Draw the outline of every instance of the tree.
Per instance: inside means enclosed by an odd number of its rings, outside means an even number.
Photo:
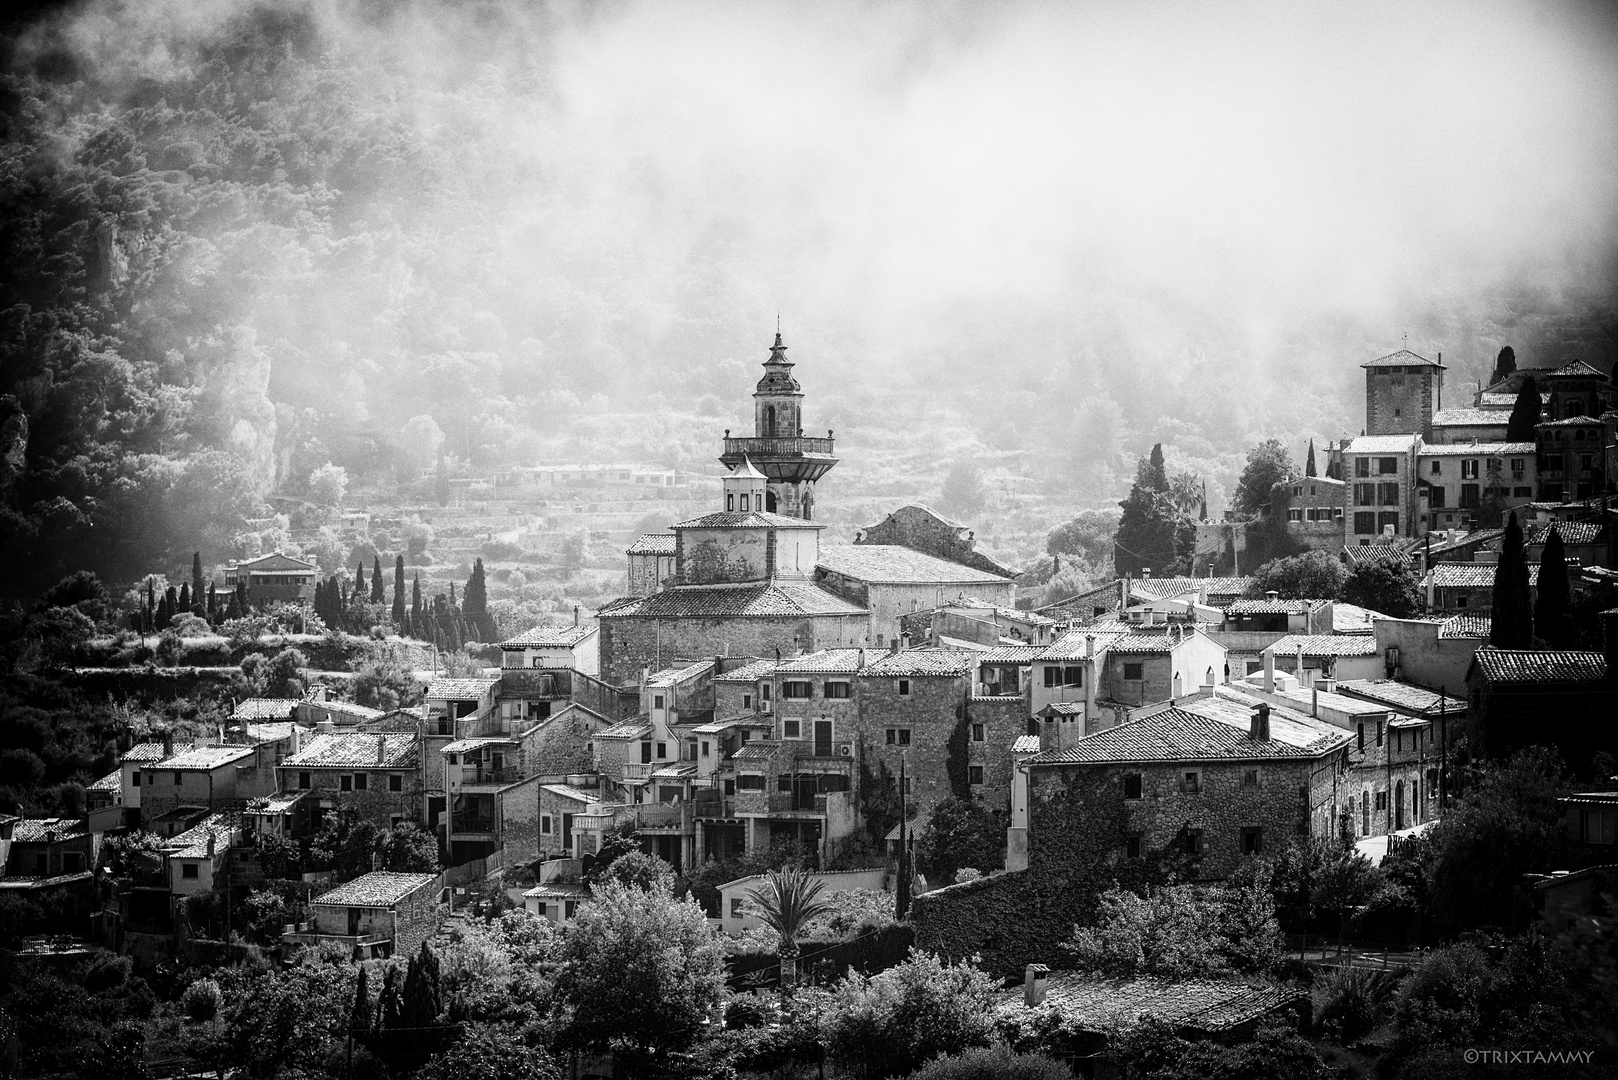
[[[1526,649],[1532,646],[1533,613],[1531,606],[1531,594],[1523,534],[1514,511],[1508,515],[1501,551],[1494,574],[1491,608],[1490,643],[1500,649]]]
[[[189,582],[182,582],[177,599],[176,616],[191,612],[192,606]]]
[[[1340,601],[1369,609],[1394,618],[1409,618],[1418,614],[1422,607],[1420,580],[1410,565],[1403,561],[1380,560],[1360,564],[1349,571],[1337,596]]]
[[[405,572],[403,555],[399,553],[396,557],[394,579],[394,590],[392,610],[392,619],[396,626],[402,626],[405,620],[406,610],[404,597],[405,589]]]
[[[1511,442],[1534,442],[1536,437],[1535,429],[1540,420],[1542,404],[1536,379],[1531,375],[1523,380],[1508,420],[1506,439]]]
[[[336,507],[341,505],[345,496],[348,483],[347,471],[342,467],[328,462],[310,473],[308,481],[310,496],[318,505],[329,507]]]
[[[1128,496],[1120,505],[1122,511],[1114,538],[1113,560],[1116,573],[1133,575],[1149,569],[1160,575],[1173,573],[1180,561],[1179,514],[1168,491],[1168,481],[1163,468],[1160,444],[1153,449],[1154,462],[1144,459],[1138,463],[1136,480]]]
[[[868,1077],[905,1076],[931,1058],[989,1044],[994,1034],[994,1005],[998,992],[998,982],[965,960],[951,965],[928,953],[912,950],[906,961],[870,977],[852,971],[834,987],[830,1001],[821,1018],[821,1038],[831,1056]]]
[[[193,613],[200,615],[206,614],[202,606],[203,588],[203,570],[200,551],[193,553],[191,577],[191,596]]]
[[[1279,439],[1271,438],[1260,443],[1248,451],[1245,466],[1238,483],[1233,499],[1236,510],[1251,516],[1265,512],[1270,507],[1273,490],[1276,484],[1297,478],[1297,472],[1289,453]]]
[[[1552,523],[1543,547],[1533,610],[1533,622],[1539,636],[1556,648],[1568,648],[1570,634],[1569,617],[1569,583],[1564,544],[1557,526]]]
[[[385,832],[380,839],[378,847],[382,869],[395,872],[418,873],[436,873],[439,868],[437,839],[413,822],[405,821]]]
[[[672,890],[674,883],[674,869],[659,857],[640,850],[633,850],[620,855],[603,867],[597,866],[594,881],[598,884],[614,883],[628,887],[646,890]]]
[[[379,555],[373,557],[373,570],[372,574],[370,599],[373,604],[381,604],[385,602],[384,587]]]
[[[1273,560],[1259,567],[1254,574],[1257,589],[1264,592],[1275,591],[1283,599],[1337,599],[1349,573],[1338,560],[1325,551],[1315,550],[1291,557]]]
[[[1313,439],[1311,438],[1308,445],[1305,472],[1305,477],[1316,477],[1317,473],[1316,469],[1315,448]]]
[[[807,871],[796,868],[769,871],[764,885],[750,891],[749,898],[764,922],[779,935],[780,984],[785,990],[795,986],[797,960],[799,953],[798,937],[803,924],[816,917],[830,912],[831,906],[821,895],[824,889],[823,882],[812,880]]]
[[[983,871],[1001,868],[1004,860],[1005,822],[977,801],[952,796],[936,804],[918,838],[916,845],[917,868],[934,884],[951,882],[958,870],[969,867]]]
[[[1143,896],[1119,887],[1103,892],[1096,926],[1075,926],[1073,938],[1064,946],[1073,953],[1080,968],[1111,977],[1158,976],[1181,979],[1233,972],[1265,971],[1279,959],[1282,941],[1269,892],[1260,886],[1234,887],[1181,884],[1148,889]]]
[[[723,949],[700,907],[689,901],[675,900],[667,890],[643,890],[612,883],[604,884],[565,929],[557,949],[556,998],[565,1008],[559,1042],[568,1047],[610,1049],[643,1068],[648,1060],[692,1043],[722,996],[726,975]]]
[[[951,513],[969,517],[983,510],[985,503],[985,497],[980,468],[971,460],[960,460],[951,466],[945,477],[941,493],[941,501],[945,509]]]
[[[506,1024],[472,1024],[455,1044],[432,1057],[415,1075],[416,1080],[561,1080],[564,1074],[546,1051],[525,1043],[513,1027]]]
[[[1514,350],[1510,345],[1506,345],[1499,351],[1494,368],[1488,385],[1494,385],[1505,379],[1516,371],[1516,360]]]
[[[447,460],[444,450],[440,447],[437,457],[434,488],[435,498],[439,507],[448,506],[450,499],[450,487]]]

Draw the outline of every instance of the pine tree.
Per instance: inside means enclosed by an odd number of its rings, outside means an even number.
[[[394,582],[394,593],[392,611],[392,618],[395,624],[402,624],[405,618],[406,610],[404,597],[405,589],[405,572],[403,555],[396,555]]]
[[[1495,385],[1516,371],[1516,362],[1513,348],[1508,345],[1499,350],[1494,370],[1491,376],[1490,385]]]
[[[1507,519],[1501,552],[1495,571],[1491,612],[1491,644],[1500,649],[1528,649],[1532,643],[1532,612],[1530,602],[1530,589],[1523,534],[1514,510]]]
[[[202,608],[203,600],[203,572],[202,563],[199,551],[193,553],[193,559],[191,577],[191,596],[193,613],[200,615],[206,614]]]
[[[1509,418],[1506,439],[1511,442],[1535,442],[1535,428],[1540,420],[1542,404],[1536,380],[1531,375],[1524,379]]]
[[[1555,648],[1566,648],[1568,644],[1569,581],[1564,543],[1555,524],[1550,527],[1541,556],[1534,608],[1534,624],[1540,638],[1548,642]]]
[[[1305,472],[1305,477],[1317,477],[1315,451],[1315,447],[1312,437],[1309,442],[1306,461]]]
[[[371,590],[370,599],[372,603],[380,604],[385,602],[384,587],[379,555],[373,557],[373,575],[371,581]]]
[[[440,447],[437,460],[435,479],[435,496],[439,507],[447,506],[450,500],[450,490],[447,461],[443,448]]]

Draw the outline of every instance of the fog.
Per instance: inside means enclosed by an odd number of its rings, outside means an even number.
[[[752,380],[779,315],[809,397],[809,426],[843,427],[865,460],[838,475],[869,480],[889,438],[942,462],[969,452],[1002,453],[1007,467],[1104,502],[1154,440],[1224,490],[1253,439],[1339,438],[1364,424],[1359,364],[1403,346],[1446,359],[1450,402],[1460,402],[1508,342],[1526,366],[1582,356],[1610,365],[1618,170],[1618,57],[1609,5],[1472,3],[1410,5],[860,4],[314,4],[270,8],[306,26],[299,48],[332,84],[330,125],[395,131],[402,148],[374,186],[288,250],[256,240],[265,298],[244,313],[271,365],[271,401],[324,413],[332,403],[386,431],[427,410],[448,430],[470,409],[500,438],[456,444],[469,458],[551,459],[620,438],[623,456],[708,462],[718,427],[745,423]],[[238,31],[247,7],[176,2],[69,6],[25,33],[19,57],[69,50],[108,109],[191,74],[208,47]],[[462,358],[452,394],[431,382],[446,353]],[[422,380],[423,392],[374,393],[377,382]]]

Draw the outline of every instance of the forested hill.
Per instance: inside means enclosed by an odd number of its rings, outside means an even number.
[[[1480,376],[1507,341],[1526,365],[1577,355],[1611,366],[1614,319],[1584,297],[1604,295],[1584,253],[1557,268],[1556,287],[1525,287],[1508,270],[1414,291],[1405,307],[1272,304],[1220,264],[1223,239],[1190,231],[1158,250],[1174,279],[1148,282],[1113,258],[1132,236],[1092,236],[1103,216],[1074,210],[1073,249],[1030,260],[989,223],[914,243],[891,231],[910,221],[956,228],[953,207],[926,205],[914,184],[950,174],[948,141],[907,142],[886,132],[960,65],[965,40],[995,41],[996,27],[875,12],[806,29],[637,9],[640,21],[591,6],[331,3],[88,3],[41,9],[7,27],[0,99],[0,592],[27,595],[81,566],[117,581],[187,560],[193,549],[218,562],[273,488],[296,488],[328,461],[364,485],[419,473],[440,437],[456,470],[585,458],[711,468],[717,429],[746,423],[747,399],[779,308],[807,391],[809,428],[837,428],[845,482],[920,453],[935,470],[881,476],[886,490],[924,498],[952,461],[997,461],[1082,503],[1117,499],[1146,447],[1161,441],[1173,467],[1208,476],[1215,508],[1257,437],[1335,438],[1360,426],[1359,362],[1399,345],[1445,352],[1456,384]],[[1217,287],[1184,287],[1186,268],[1202,267]],[[769,19],[813,18],[781,7]],[[1057,228],[1046,214],[1029,235]]]

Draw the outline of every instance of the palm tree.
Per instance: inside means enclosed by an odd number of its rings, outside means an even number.
[[[798,952],[797,937],[803,925],[814,918],[832,911],[832,905],[821,897],[824,887],[822,882],[813,880],[808,872],[801,869],[787,868],[767,872],[765,885],[750,892],[749,896],[763,921],[779,934],[780,983],[783,990],[789,990],[796,981]]]

